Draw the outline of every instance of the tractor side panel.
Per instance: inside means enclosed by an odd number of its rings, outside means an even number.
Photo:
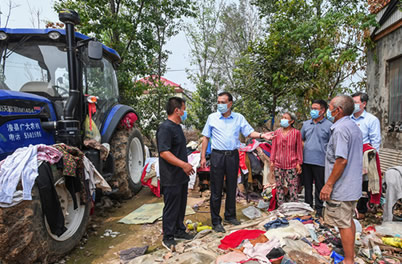
[[[50,101],[39,96],[22,93],[0,90],[0,160],[4,159],[4,158],[14,152],[17,148],[38,144],[54,144],[54,135],[51,133],[43,129],[41,125],[41,118],[47,121],[56,121],[56,116],[54,110]]]

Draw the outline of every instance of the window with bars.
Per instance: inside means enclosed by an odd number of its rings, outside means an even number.
[[[402,122],[402,57],[389,61],[389,84],[390,90],[389,119],[389,123],[394,123]]]

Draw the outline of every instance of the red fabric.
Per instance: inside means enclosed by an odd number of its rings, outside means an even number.
[[[248,145],[244,147],[240,148],[239,147],[239,151],[251,152],[255,150],[260,144],[260,142],[259,142],[254,139],[253,139],[251,143]]]
[[[232,233],[226,236],[221,240],[221,244],[217,247],[224,250],[231,248],[236,248],[243,240],[248,239],[254,239],[265,232],[266,231],[258,230],[247,230],[243,229],[245,230],[239,230]]]
[[[252,261],[256,261],[257,263],[258,259],[252,258],[249,259],[240,261],[239,263],[241,264],[246,263]]]
[[[136,114],[132,112],[130,112],[124,116],[120,122],[120,125],[126,128],[126,129],[130,129],[134,127],[134,123],[136,122],[138,118]]]
[[[366,232],[376,232],[375,226],[373,224],[372,226],[369,226],[363,230]]]
[[[152,178],[148,179],[145,183],[144,178],[147,172],[146,171],[147,168],[149,164],[146,164],[144,168],[143,169],[141,177],[141,182],[143,186],[148,186],[153,193],[158,197],[160,197],[160,182],[158,179],[158,186],[156,187],[151,184],[152,180]]]
[[[271,145],[267,143],[263,143],[258,146],[260,147],[264,150],[270,153],[271,153]]]
[[[210,170],[210,166],[208,166],[204,168],[199,167],[198,169],[197,167],[197,172],[209,172]]]
[[[312,246],[320,255],[325,256],[330,256],[331,252],[331,251],[327,244],[323,243],[319,243],[319,245],[317,245],[313,244]]]
[[[272,211],[276,209],[276,188],[273,188],[272,191],[272,198],[271,198],[269,206],[268,211]]]
[[[248,169],[245,162],[246,153],[243,151],[239,151],[239,166],[241,170],[248,170]]]
[[[274,133],[275,137],[272,142],[271,156],[271,160],[277,168],[286,169],[291,169],[296,168],[297,164],[303,164],[303,150],[302,145],[301,134],[299,130],[292,128],[285,136],[282,132],[282,128],[278,128]]]
[[[370,197],[370,203],[375,204],[380,204],[380,200],[382,191],[382,175],[381,171],[380,162],[379,156],[377,150],[376,153],[376,161],[379,178],[380,189],[378,194],[371,194]],[[363,144],[363,153],[368,150],[370,150],[374,149],[371,145],[366,143],[367,144]]]
[[[96,107],[95,103],[90,103],[88,104],[89,120],[90,129],[92,132],[92,122],[93,122],[92,118],[92,114],[96,113]]]

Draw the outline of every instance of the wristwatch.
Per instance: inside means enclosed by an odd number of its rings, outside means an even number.
[[[260,139],[262,139],[262,133],[260,133]]]

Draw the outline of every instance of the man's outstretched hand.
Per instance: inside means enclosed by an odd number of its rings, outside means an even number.
[[[262,138],[263,138],[268,141],[273,139],[275,137],[274,132],[267,132],[262,134]]]

